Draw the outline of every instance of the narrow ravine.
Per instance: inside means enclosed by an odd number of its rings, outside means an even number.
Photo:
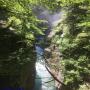
[[[45,60],[44,56],[43,58],[44,53],[44,49],[46,48],[42,48],[43,46],[39,44],[38,44],[35,46],[36,50],[37,57],[36,66],[36,72],[35,85],[34,90],[56,90],[55,81],[53,77],[50,73],[49,71],[48,73],[48,71],[45,65],[46,65]],[[50,15],[50,11],[42,7],[38,7],[34,9],[34,13],[35,13],[38,19],[48,21],[46,22],[45,22],[41,25],[44,26],[42,25],[48,26],[47,30],[44,32],[46,36],[46,37],[42,36],[41,35],[37,37],[37,41],[38,41],[37,43],[41,42],[40,41],[44,42],[44,44],[48,42],[43,40],[47,37],[47,39],[48,38],[52,38],[52,37],[55,33],[53,32],[53,28],[59,24],[57,23],[60,23],[62,19],[62,16],[63,12],[55,12],[51,14]]]

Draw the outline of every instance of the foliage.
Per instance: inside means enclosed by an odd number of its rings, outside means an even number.
[[[90,39],[89,41],[90,35],[90,19],[89,21],[90,16],[89,12],[90,8],[90,1],[86,0],[68,0],[63,0],[61,1],[65,4],[61,5],[64,7],[65,15],[66,16],[59,25],[55,28],[57,32],[55,36],[54,35],[52,43],[53,42],[59,45],[61,51],[63,55],[63,58],[61,62],[64,68],[63,70],[64,74],[64,80],[65,84],[72,88],[70,89],[72,90],[76,90],[76,88],[79,88],[79,85],[84,83],[85,82],[89,82],[90,84],[90,77],[89,79],[90,73],[90,66],[89,68],[90,62]],[[68,3],[65,3],[66,2]]]
[[[39,34],[43,34],[42,29],[37,25],[43,21],[37,20],[37,19],[35,15],[33,14],[32,9],[32,4],[34,4],[37,2],[30,0],[26,0],[22,1],[16,0],[10,0],[12,1],[8,0],[1,0],[0,3],[1,7],[7,8],[9,12],[9,16],[7,21],[8,25],[9,23],[14,22],[12,24],[12,28],[14,28],[16,32],[20,33],[21,34],[25,37],[25,40],[26,38],[28,43],[31,42],[30,44],[32,44],[32,41],[35,40],[35,35]]]
[[[63,55],[63,59],[61,62],[64,68],[63,69],[65,80],[64,79],[65,84],[75,90],[82,84],[86,82],[90,82],[90,77],[89,79],[90,73],[90,39],[90,1],[88,0],[41,0],[0,0],[0,49],[0,58],[4,57],[1,62],[0,64],[0,73],[10,74],[12,74],[10,75],[19,73],[20,68],[23,68],[21,67],[29,62],[31,63],[33,62],[35,58],[33,58],[34,53],[33,50],[34,50],[33,45],[36,41],[36,37],[39,35],[43,35],[43,31],[45,31],[45,29],[47,29],[40,25],[43,21],[37,19],[32,10],[33,7],[40,5],[44,7],[49,9],[50,11],[54,11],[62,9],[62,10],[64,13],[62,23],[61,21],[55,29],[54,27],[56,34],[51,41],[57,44],[58,44]],[[2,19],[4,25],[5,26],[1,25]],[[9,45],[12,45],[12,48],[10,48],[11,46]],[[2,68],[5,70],[1,70]],[[5,25],[4,23],[5,21]],[[6,56],[6,60],[5,58]]]
[[[22,86],[24,82],[25,83],[27,76],[27,75],[30,76],[30,83],[28,83],[26,88],[28,88],[30,89],[34,81],[33,79],[35,74],[35,58],[34,45],[36,40],[36,36],[39,35],[43,35],[44,28],[38,26],[44,21],[42,21],[37,19],[33,12],[32,11],[33,5],[37,5],[36,0],[17,0],[0,0],[0,73],[2,79],[2,77],[6,78],[5,77],[9,78],[10,81],[12,77],[13,78],[14,78],[18,77],[12,82],[11,80],[10,85],[11,86],[15,87],[19,86],[17,85]],[[6,84],[8,85],[7,81],[5,81],[5,82],[2,86],[3,88]],[[0,83],[1,85],[1,80]],[[28,75],[29,73],[30,75]]]

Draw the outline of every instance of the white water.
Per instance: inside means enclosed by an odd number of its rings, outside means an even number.
[[[41,63],[42,62],[37,62],[36,65],[36,73],[35,86],[35,90],[56,90],[54,84],[54,82],[52,77],[49,73],[45,67],[43,62]]]
[[[37,56],[36,69],[36,73],[35,86],[34,90],[57,90],[55,88],[54,81],[52,77],[49,73],[45,67],[45,63],[43,57],[37,54],[40,53],[38,54],[43,54],[43,52],[40,52],[43,50],[39,47],[36,47]]]

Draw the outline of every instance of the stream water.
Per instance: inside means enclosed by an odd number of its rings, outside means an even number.
[[[40,46],[36,46],[37,57],[36,66],[36,73],[35,86],[34,90],[56,90],[55,87],[53,78],[50,74],[45,67],[45,62],[43,56],[40,55],[43,55],[43,50]]]

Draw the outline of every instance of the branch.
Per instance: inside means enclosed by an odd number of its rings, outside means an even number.
[[[45,66],[47,70],[55,80],[65,86],[67,86],[65,84],[58,79],[57,78],[48,68],[46,65]]]
[[[46,82],[43,83],[48,83],[54,81],[52,80],[54,79],[50,80]]]

